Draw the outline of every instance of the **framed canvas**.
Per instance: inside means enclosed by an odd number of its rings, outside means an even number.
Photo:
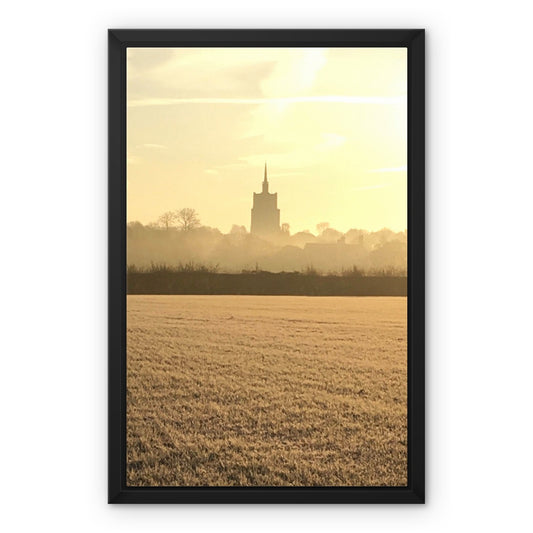
[[[109,30],[109,503],[424,503],[424,30]]]

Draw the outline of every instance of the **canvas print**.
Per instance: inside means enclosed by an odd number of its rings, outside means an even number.
[[[407,47],[279,48],[154,48],[127,48],[127,188],[126,483],[128,487],[402,487],[408,486],[407,389]]]

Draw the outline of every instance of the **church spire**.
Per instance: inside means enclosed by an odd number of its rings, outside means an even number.
[[[267,170],[267,164],[265,160],[264,178],[262,192],[264,193],[268,193],[268,189]]]

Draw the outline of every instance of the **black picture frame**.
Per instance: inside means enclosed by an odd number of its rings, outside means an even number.
[[[425,496],[425,259],[425,63],[424,30],[204,30],[159,30],[113,29],[108,31],[109,49],[109,85],[108,118],[109,179],[108,200],[109,215],[108,252],[109,264],[108,337],[108,503],[424,503]],[[408,55],[408,341],[408,486],[402,487],[204,487],[143,488],[126,486],[126,196],[126,51],[128,47],[173,47],[197,47],[406,47]]]

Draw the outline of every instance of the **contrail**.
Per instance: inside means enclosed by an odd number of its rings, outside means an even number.
[[[252,105],[274,103],[286,104],[299,103],[336,103],[359,104],[401,104],[406,102],[406,96],[384,97],[360,96],[334,95],[322,95],[320,96],[296,96],[265,98],[215,98],[211,97],[203,98],[149,98],[132,100],[128,103],[128,107],[160,106],[184,104],[223,104]]]

